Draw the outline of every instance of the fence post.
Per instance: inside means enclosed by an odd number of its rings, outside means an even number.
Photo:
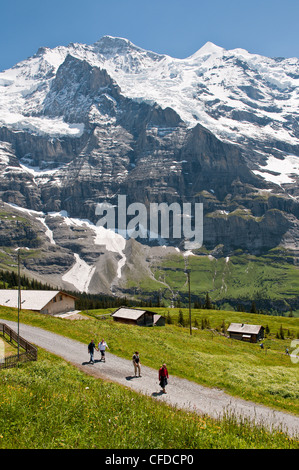
[[[20,357],[25,362],[33,360],[37,360],[37,348],[30,343],[26,340],[18,335],[9,327],[5,324],[0,324],[2,326],[3,338],[5,332],[10,338],[10,343],[13,339],[18,342],[18,351],[17,355],[11,356],[4,358],[3,364],[0,363],[0,368],[7,368],[16,366],[20,361]],[[20,354],[19,351],[20,339],[25,350],[25,353]],[[0,330],[1,332],[1,327]]]

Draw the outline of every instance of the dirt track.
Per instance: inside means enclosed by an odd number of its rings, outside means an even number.
[[[264,406],[230,396],[222,391],[201,386],[195,383],[171,375],[171,371],[166,395],[162,394],[158,381],[158,371],[142,365],[142,378],[133,377],[133,368],[131,358],[125,359],[116,356],[106,351],[106,363],[100,362],[100,353],[95,351],[95,364],[88,364],[89,356],[87,352],[87,345],[44,330],[39,328],[20,324],[20,335],[32,343],[65,359],[85,372],[99,378],[106,379],[116,382],[143,394],[165,402],[170,405],[215,417],[232,414],[239,417],[244,418],[271,429],[275,428],[285,432],[292,436],[299,436],[299,417],[271,409]],[[17,323],[0,319],[0,322],[5,323],[17,332]]]

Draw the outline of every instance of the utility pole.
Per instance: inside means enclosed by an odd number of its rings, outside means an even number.
[[[18,261],[18,327],[17,331],[18,339],[18,361],[19,359],[19,342],[20,344],[19,337],[19,321],[21,305],[21,297],[20,278],[20,250],[18,247],[17,253],[18,253],[17,257]]]
[[[188,269],[186,270],[188,278],[188,283],[189,299],[189,319],[190,331],[190,335],[192,335],[192,331],[191,318],[191,302],[190,285],[190,271],[192,270]]]

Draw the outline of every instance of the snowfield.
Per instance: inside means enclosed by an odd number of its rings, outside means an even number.
[[[66,211],[45,213],[38,211],[31,210],[12,204],[5,203],[8,205],[21,212],[23,212],[32,216],[42,224],[46,235],[52,245],[56,244],[53,233],[45,222],[46,217],[58,217],[62,219],[62,223],[69,226],[73,226],[82,227],[86,226],[94,232],[94,244],[97,245],[104,246],[107,251],[118,253],[120,257],[117,268],[117,277],[121,279],[121,271],[126,262],[126,257],[124,253],[126,246],[126,240],[122,235],[100,226],[95,225],[90,221],[86,219],[72,218],[69,217]],[[87,264],[77,253],[74,253],[75,262],[73,266],[62,276],[62,280],[71,284],[81,292],[88,292],[89,285],[96,270],[96,266]]]
[[[281,159],[276,158],[271,156],[267,159],[267,163],[265,167],[261,167],[262,171],[254,170],[253,169],[254,173],[260,175],[268,181],[272,182],[279,185],[287,183],[295,183],[295,176],[299,174],[299,159],[297,156],[289,155]]]
[[[293,146],[299,146],[298,133],[294,124],[299,118],[299,58],[269,58],[254,54],[242,49],[226,50],[209,42],[192,55],[184,59],[179,59],[145,50],[136,46],[126,39],[105,36],[92,45],[76,44],[72,43],[67,46],[60,46],[53,49],[40,48],[34,56],[21,62],[12,68],[0,73],[0,124],[13,130],[59,138],[64,136],[81,137],[85,130],[83,122],[66,122],[62,116],[52,117],[44,115],[46,100],[58,70],[69,55],[107,71],[120,88],[123,95],[131,99],[174,109],[188,126],[193,127],[199,123],[208,129],[222,141],[237,143],[245,148],[248,141],[255,141],[269,146],[269,142],[279,141]],[[291,174],[299,175],[296,156],[291,156],[290,152],[286,152],[283,166],[274,155],[268,159],[266,167],[256,168],[256,173],[269,181],[277,183],[294,181]],[[111,120],[109,115],[100,115],[102,124]],[[282,173],[276,177],[266,170]],[[93,112],[99,115],[98,111],[94,107]]]
[[[242,49],[226,50],[209,42],[191,56],[183,60],[143,50],[125,39],[106,36],[93,45],[71,44],[66,47],[59,46],[53,49],[41,48],[36,55],[20,63],[11,69],[0,73],[0,115],[2,124],[26,126],[24,117],[29,110],[37,112],[42,110],[43,102],[59,67],[64,61],[68,54],[79,59],[87,61],[90,65],[105,69],[121,88],[123,94],[136,100],[159,104],[163,108],[172,107],[190,127],[201,123],[220,136],[232,135],[232,124],[237,125],[236,121],[222,122],[210,116],[206,109],[212,101],[219,100],[227,106],[252,112],[250,100],[256,101],[257,97],[264,107],[256,112],[262,116],[268,116],[283,124],[285,112],[298,111],[299,97],[297,92],[299,83],[299,62],[297,58],[277,60],[250,53]],[[78,123],[73,129],[65,123],[57,122],[52,130],[73,134],[82,132],[82,124]],[[48,132],[51,134],[51,120],[36,119],[33,126],[41,131],[49,126]],[[245,90],[245,95],[241,87],[251,87],[257,73],[260,80],[256,96],[252,96],[253,90]],[[251,134],[256,126],[251,127],[247,132]],[[247,125],[242,129],[246,134]],[[294,143],[297,139],[291,138]]]
[[[125,238],[121,235],[103,227],[94,225],[91,221],[84,219],[69,218],[66,211],[62,211],[58,213],[50,213],[49,215],[54,217],[58,216],[63,218],[63,223],[70,226],[86,226],[94,231],[94,241],[95,245],[100,245],[105,246],[106,250],[120,254],[121,259],[118,262],[117,277],[121,279],[121,268],[125,265],[126,259],[123,251],[124,251],[126,244]],[[81,259],[78,254],[74,254],[75,258],[75,264],[68,272],[63,275],[62,280],[66,281],[74,285],[81,292],[88,292],[88,287],[95,272],[95,266],[91,266]]]
[[[62,280],[67,282],[73,285],[77,288],[79,292],[88,292],[88,288],[93,275],[95,272],[95,266],[91,266],[87,264],[84,260],[82,260],[78,254],[74,253],[75,263],[71,269],[66,273],[62,276]]]

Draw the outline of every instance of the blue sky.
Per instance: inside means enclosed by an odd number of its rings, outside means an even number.
[[[299,57],[299,37],[298,32],[299,0],[158,0],[0,0],[1,21],[0,25],[0,71],[8,68],[34,54],[40,46],[53,47],[60,45],[66,45],[72,42],[91,44],[106,35],[125,37],[138,46],[159,53],[164,53],[177,58],[183,58],[192,54],[208,41],[212,42],[226,49],[243,48],[250,52],[272,57]]]

